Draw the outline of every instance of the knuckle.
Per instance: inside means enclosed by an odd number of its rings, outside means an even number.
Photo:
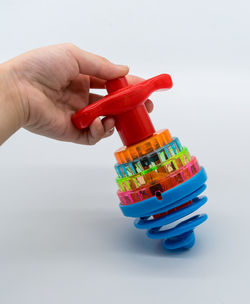
[[[67,43],[63,43],[62,46],[67,49],[70,50],[77,48],[76,45],[70,42],[65,42]]]
[[[100,57],[100,61],[101,60],[105,63],[109,63],[109,60],[106,58],[102,56],[98,56]]]

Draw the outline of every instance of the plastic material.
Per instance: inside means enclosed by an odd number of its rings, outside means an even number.
[[[195,243],[194,229],[208,218],[205,214],[187,217],[206,203],[207,198],[199,195],[206,189],[205,183],[207,178],[204,168],[200,167],[196,157],[191,155],[186,147],[183,147],[178,138],[173,138],[167,128],[156,132],[147,112],[144,103],[152,92],[161,89],[171,88],[172,84],[171,77],[165,73],[135,85],[128,85],[125,77],[107,81],[106,86],[109,95],[77,112],[71,119],[78,129],[87,128],[97,116],[114,116],[117,130],[125,146],[115,152],[117,177],[116,181],[119,189],[117,193],[120,201],[120,208],[125,216],[137,218],[134,225],[140,229],[148,229],[147,235],[152,239],[163,239],[163,247],[168,250],[185,249],[191,248]]]
[[[168,89],[172,87],[172,81],[170,76],[166,74],[163,74],[150,79],[135,85],[128,85],[125,77],[114,80],[108,81],[106,85],[109,94],[102,99],[84,108],[73,115],[72,120],[76,127],[80,129],[88,127],[95,118],[99,116],[114,116],[117,130],[125,146],[129,146],[139,142],[154,134],[155,130],[149,116],[144,104],[148,97],[155,91],[162,89]]]
[[[171,136],[169,131],[167,130],[160,130],[155,133],[150,137],[138,143],[131,146],[127,147],[126,146],[121,148],[117,151],[115,152],[115,156],[118,163],[118,164],[122,164],[127,162],[132,161],[149,153],[154,151],[160,147],[162,147],[172,141],[172,136]]]
[[[130,178],[132,179],[122,181],[118,183],[119,189],[117,194],[120,199],[121,203],[125,205],[138,202],[153,196],[158,196],[160,200],[161,193],[173,188],[184,182],[195,175],[200,170],[199,165],[195,157],[193,157],[192,160],[183,167],[177,170],[172,173],[164,172],[166,173],[154,173],[154,172],[143,175],[136,178]]]
[[[140,218],[135,220],[135,227],[139,229],[149,229],[147,233],[148,237],[155,239],[162,239],[164,248],[169,250],[184,249],[190,248],[194,245],[195,239],[193,230],[207,219],[207,215],[203,214],[194,216],[179,223],[174,226],[168,227],[162,230],[163,226],[171,224],[190,214],[198,209],[207,202],[207,197],[196,197],[199,195],[206,189],[205,182],[207,178],[205,171],[203,168],[197,174],[186,182],[166,192],[162,193],[162,199],[159,201],[156,196],[139,203],[128,205],[120,205],[121,210],[125,216],[134,217],[138,217]],[[182,208],[172,212],[170,211],[182,205]],[[160,214],[161,216],[155,218],[152,216]],[[184,206],[188,201],[188,205]]]
[[[153,151],[146,154],[133,160],[133,161],[125,163],[126,164],[117,162],[120,164],[115,165],[115,169],[119,178],[127,177],[141,172],[166,161],[177,154],[181,151],[182,151],[182,147],[178,139],[179,138],[174,138],[170,143]],[[116,154],[115,152],[115,156],[117,156]],[[119,159],[119,157],[116,158]]]

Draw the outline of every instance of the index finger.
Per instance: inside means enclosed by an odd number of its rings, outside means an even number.
[[[92,76],[90,76],[90,88],[97,89],[104,89],[105,87],[106,80],[102,79]],[[126,78],[128,82],[128,84],[136,84],[141,82],[145,80],[145,79],[142,78],[134,75],[126,75]]]
[[[108,80],[124,76],[128,73],[129,69],[126,65],[118,65],[111,62],[105,58],[91,53],[83,50],[79,48],[72,44],[67,44],[66,46],[73,56],[77,62],[79,69],[79,73],[87,75],[96,77],[101,79]]]

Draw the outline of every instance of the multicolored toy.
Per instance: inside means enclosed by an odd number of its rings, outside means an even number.
[[[194,212],[207,202],[207,198],[199,196],[206,188],[205,182],[207,178],[204,168],[200,167],[196,158],[190,154],[187,148],[182,146],[178,138],[172,136],[167,129],[156,132],[144,104],[151,93],[161,89],[170,89],[172,85],[171,77],[165,73],[135,85],[129,85],[125,77],[107,81],[106,86],[108,93],[104,98],[84,108],[73,115],[72,120],[76,127],[80,129],[86,128],[97,116],[109,116],[115,118],[116,127],[124,146],[114,153],[117,161],[115,168],[118,176],[116,180],[119,189],[117,193],[120,201],[120,208],[125,216],[136,218],[135,227],[148,230],[147,234],[150,238],[163,240],[163,247],[169,250],[184,249],[190,248],[194,245],[195,239],[193,229],[207,219],[206,214],[192,216],[182,222],[178,220]]]

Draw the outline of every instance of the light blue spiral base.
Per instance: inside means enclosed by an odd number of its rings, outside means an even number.
[[[206,183],[207,177],[203,167],[195,176],[183,183],[161,194],[162,198],[160,201],[155,197],[150,198],[141,202],[129,205],[119,205],[124,215],[130,217],[139,217],[135,221],[135,227],[139,229],[148,229],[147,236],[153,239],[163,239],[163,247],[168,250],[187,249],[192,247],[195,243],[194,228],[204,222],[207,218],[207,214],[195,215],[181,222],[179,220],[194,212],[207,202],[207,196],[202,196],[198,197],[206,188],[205,181]],[[191,201],[192,199],[192,204],[159,218],[154,219],[152,215],[163,213]],[[169,227],[171,224],[177,222],[173,227]],[[165,229],[161,228],[166,225],[170,225]]]

